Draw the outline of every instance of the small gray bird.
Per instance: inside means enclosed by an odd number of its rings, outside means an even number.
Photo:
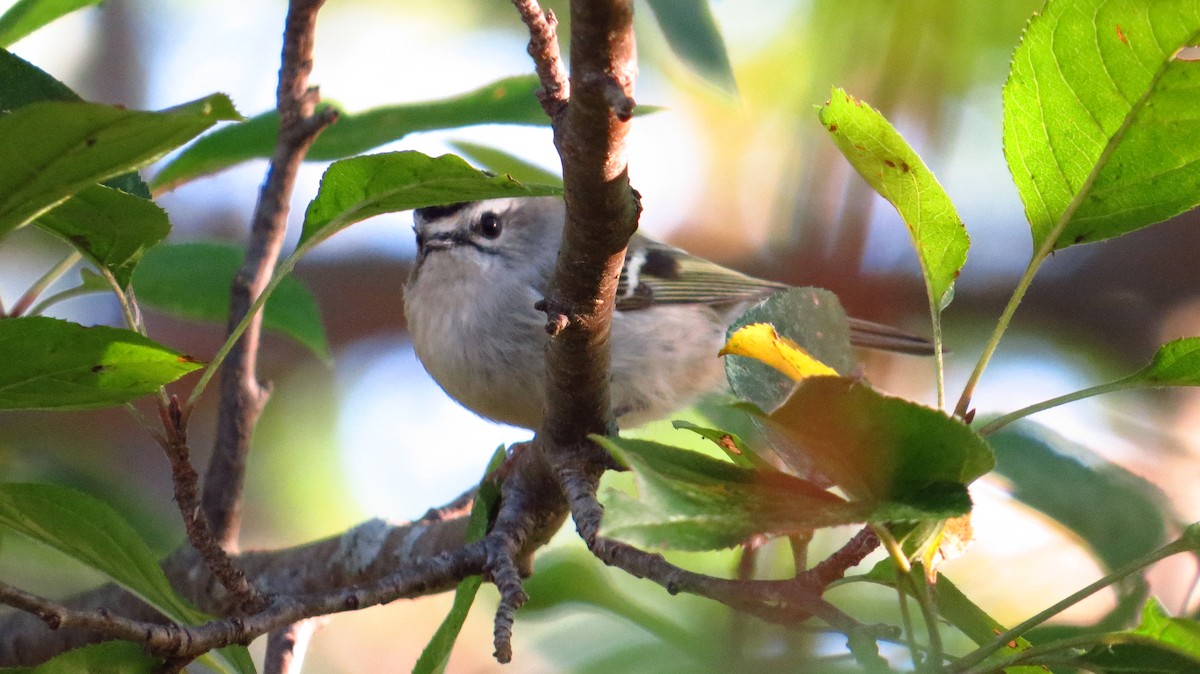
[[[405,290],[405,313],[416,353],[432,377],[454,400],[487,419],[536,430],[542,420],[545,394],[544,349],[548,339],[545,314],[533,306],[544,297],[555,263],[565,223],[565,206],[560,197],[491,200],[419,209],[414,214],[418,255]],[[618,288],[611,332],[611,398],[620,427],[631,427],[664,417],[724,385],[724,368],[718,356],[728,326],[748,304],[789,286],[744,275],[638,234],[630,241]],[[851,318],[852,344],[909,353],[930,353],[929,342],[887,326]]]

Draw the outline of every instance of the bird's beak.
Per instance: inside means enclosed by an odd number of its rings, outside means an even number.
[[[449,250],[470,239],[464,240],[464,235],[456,231],[449,231],[447,232],[441,232],[425,237],[419,237],[418,244],[419,247],[417,264],[420,265],[430,253],[436,251]]]

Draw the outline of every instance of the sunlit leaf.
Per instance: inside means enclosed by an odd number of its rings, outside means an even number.
[[[846,315],[836,295],[826,290],[811,287],[789,289],[771,296],[747,310],[728,330],[727,338],[742,326],[758,323],[770,323],[779,335],[799,345],[814,358],[845,376],[853,374],[856,363],[850,343],[850,330]],[[785,401],[795,384],[791,378],[758,361],[737,356],[726,356],[725,369],[731,388],[738,397],[753,403],[763,410],[772,411]]]
[[[170,223],[165,212],[151,201],[116,189],[99,185],[90,185],[35,220],[36,226],[58,235],[76,248],[95,264],[110,271],[122,288],[127,286],[134,268],[147,250],[166,237],[170,230]]]
[[[413,132],[462,127],[490,123],[547,126],[550,122],[534,94],[540,83],[535,75],[505,78],[459,96],[439,100],[388,106],[357,113],[343,112],[336,123],[321,134],[306,155],[306,160],[335,160],[352,156],[400,139]],[[228,126],[205,136],[186,149],[153,178],[152,185],[156,192],[171,189],[194,178],[219,171],[254,158],[269,158],[274,150],[279,125],[277,113],[269,112],[254,117],[243,124]]]
[[[105,407],[119,405],[152,392],[201,366],[196,361],[131,331],[103,326],[88,327],[48,317],[33,316],[0,319],[0,353],[6,354],[0,361],[0,409],[30,409],[63,410]]]
[[[223,324],[228,320],[230,301],[230,285],[242,262],[244,251],[238,246],[209,242],[194,242],[181,244],[161,245],[147,252],[133,275],[133,286],[139,300],[142,304],[180,317]],[[292,275],[284,278],[266,303],[263,320],[264,327],[291,337],[322,359],[329,359],[329,345],[316,301],[305,285]]]
[[[68,13],[87,6],[98,4],[102,0],[17,0],[0,18],[0,46],[6,47],[43,26]]]
[[[703,77],[728,92],[736,93],[737,86],[722,35],[713,15],[708,0],[647,0],[658,24],[671,49],[691,68]]]
[[[1176,340],[1160,347],[1147,367],[1131,376],[1129,381],[1144,382],[1153,386],[1200,386],[1200,338],[1193,337]]]
[[[838,376],[836,371],[818,360],[793,341],[780,336],[772,325],[764,323],[758,323],[740,327],[730,335],[719,355],[736,355],[755,359],[768,365],[795,381],[799,381],[814,376]]]
[[[465,141],[454,141],[449,143],[456,151],[476,164],[497,175],[506,175],[522,182],[549,185],[562,185],[561,176],[496,148]]]
[[[769,416],[776,429],[790,437],[820,471],[853,498],[870,502],[894,502],[949,517],[965,514],[971,505],[965,486],[991,469],[995,462],[988,444],[965,424],[937,410],[881,394],[859,380],[819,377],[804,380],[785,404]]]
[[[238,118],[227,96],[217,94],[194,102],[159,112],[131,111],[119,107],[79,102],[55,101],[32,103],[0,117],[0,236],[32,220],[90,184],[100,182],[149,163],[221,120]]]
[[[1142,621],[1134,631],[1135,633],[1151,637],[1188,653],[1192,657],[1200,661],[1200,622],[1192,619],[1172,617],[1157,599],[1151,598],[1146,604],[1142,613]]]
[[[726,548],[741,544],[751,535],[762,533],[780,535],[866,520],[871,513],[869,507],[849,502],[806,481],[778,471],[748,469],[697,453],[647,441],[618,438],[597,437],[593,439],[635,470],[639,500],[616,491],[606,493],[602,534],[640,545],[688,550],[708,550]]]
[[[1147,672],[1189,674],[1200,670],[1200,622],[1191,619],[1171,617],[1157,600],[1152,598],[1145,604],[1139,626],[1131,631],[1099,635],[1100,644],[1086,650],[1071,649],[1067,651],[1072,657],[1065,661],[1056,659],[1056,662],[1082,667],[1090,671],[1143,673]]]
[[[1177,59],[1179,48],[1200,43],[1200,4],[1193,0],[1049,0],[1043,12],[1033,17],[1015,53],[1009,78],[1004,87],[1004,147],[1009,166],[1025,206],[1036,248],[1050,242],[1054,250],[1117,236],[1166,219],[1196,206],[1200,197],[1200,62]]]
[[[459,157],[447,155],[434,158],[417,152],[407,151],[357,157],[333,163],[324,174],[318,193],[307,209],[300,244],[323,240],[353,223],[381,214],[450,203],[505,197],[548,196],[562,193],[558,186],[526,185],[506,177],[490,176],[472,167]]]
[[[0,81],[3,85],[0,89],[0,112],[8,112],[39,101],[82,101],[80,97],[67,86],[46,72],[6,50],[0,49]],[[150,190],[135,170],[104,181],[105,185],[146,199],[150,198]]]
[[[1165,497],[1152,485],[1099,455],[1071,442],[1032,422],[1022,422],[989,436],[996,458],[996,472],[1009,482],[1015,498],[1063,525],[1090,548],[1107,569],[1113,570],[1156,549],[1167,541],[1168,506]]]
[[[944,309],[953,296],[953,284],[965,262],[970,242],[967,232],[950,199],[933,174],[893,126],[875,109],[836,88],[819,111],[819,118],[838,148],[865,180],[897,209],[907,228],[918,255],[932,304]]]

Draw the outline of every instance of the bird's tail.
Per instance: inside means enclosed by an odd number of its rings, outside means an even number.
[[[883,350],[906,354],[927,356],[934,354],[934,345],[930,340],[890,326],[854,318],[850,318],[851,344],[858,347]]]

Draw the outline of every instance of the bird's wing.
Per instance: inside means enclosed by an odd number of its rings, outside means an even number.
[[[631,240],[618,283],[616,309],[620,311],[635,311],[655,305],[678,304],[719,304],[752,301],[791,287],[786,284],[760,279],[732,270],[668,245],[636,234]],[[915,355],[930,355],[934,353],[933,344],[927,339],[890,326],[849,317],[851,345]]]
[[[617,291],[616,308],[622,312],[647,308],[653,304],[718,304],[758,299],[789,286],[752,277],[689,254],[677,248],[640,236],[635,236],[631,241],[621,273]]]

